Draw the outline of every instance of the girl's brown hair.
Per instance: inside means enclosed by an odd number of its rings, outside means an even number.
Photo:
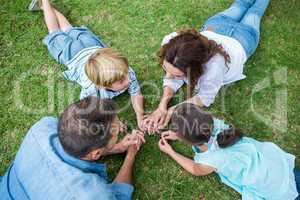
[[[183,103],[176,107],[174,112],[171,117],[170,124],[170,130],[176,132],[178,136],[184,141],[189,144],[199,146],[204,144],[208,142],[211,138],[214,126],[213,117],[209,114],[204,112],[197,106],[193,104],[187,103]],[[217,140],[219,147],[224,148],[232,146],[236,143],[243,137],[243,133],[233,127],[224,130],[217,135]]]
[[[188,79],[189,85],[188,93],[188,97],[191,97],[194,89],[200,77],[204,71],[204,65],[214,56],[219,53],[224,57],[226,65],[230,62],[230,57],[223,47],[212,40],[208,40],[208,38],[202,35],[194,29],[187,29],[180,31],[178,35],[172,39],[166,44],[162,46],[159,53],[160,62],[161,66],[165,60],[170,63],[175,67],[182,71]]]

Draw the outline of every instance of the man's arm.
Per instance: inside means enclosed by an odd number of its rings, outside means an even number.
[[[127,151],[129,147],[133,145],[137,145],[139,142],[144,143],[145,143],[144,135],[145,134],[137,130],[133,130],[132,133],[133,134],[127,134],[119,143],[115,144],[113,148],[103,153],[103,156],[111,155],[116,154],[123,153]]]
[[[138,139],[137,143],[133,145],[130,145],[127,151],[127,154],[122,166],[119,172],[114,181],[114,183],[122,183],[133,184],[133,170],[135,159],[135,158],[141,147],[144,142],[145,144],[145,140],[141,140],[145,138],[142,138]]]

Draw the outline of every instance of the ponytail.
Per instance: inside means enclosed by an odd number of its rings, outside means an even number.
[[[217,140],[219,147],[224,148],[229,147],[235,144],[236,143],[243,137],[243,133],[239,130],[232,127],[223,131],[217,136]]]

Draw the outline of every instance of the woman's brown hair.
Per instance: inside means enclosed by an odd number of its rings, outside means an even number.
[[[215,41],[211,40],[204,36],[194,29],[187,29],[179,32],[178,36],[177,36],[172,39],[166,44],[162,46],[159,53],[160,62],[161,66],[165,60],[170,63],[175,67],[182,71],[188,79],[189,85],[188,93],[188,97],[191,97],[198,80],[204,71],[204,65],[215,55],[219,53],[224,57],[226,65],[230,62],[230,57],[220,44],[219,46]]]

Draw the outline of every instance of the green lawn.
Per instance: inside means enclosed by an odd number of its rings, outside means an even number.
[[[272,0],[269,8],[263,20],[260,46],[245,68],[247,79],[224,88],[209,111],[242,129],[247,135],[257,139],[271,141],[276,143],[285,150],[296,155],[298,159],[296,165],[300,168],[300,116],[300,57],[299,53],[300,49],[300,0]],[[0,112],[0,175],[4,173],[12,161],[28,129],[37,121],[46,115],[57,116],[70,103],[79,99],[80,88],[72,83],[67,83],[62,76],[63,67],[51,59],[41,41],[47,32],[43,22],[41,13],[31,13],[26,10],[29,0],[0,0],[0,91],[1,95]],[[119,0],[65,0],[55,2],[56,7],[69,17],[70,21],[75,25],[86,25],[104,40],[108,44],[126,55],[136,72],[141,84],[144,83],[143,92],[146,98],[146,109],[148,113],[157,106],[159,99],[151,84],[161,86],[163,73],[158,63],[156,54],[159,49],[161,40],[164,35],[184,27],[193,27],[198,29],[208,17],[226,8],[231,4],[232,0],[150,0],[133,0],[129,1]],[[170,159],[159,151],[157,147],[158,137],[147,137],[147,143],[142,150],[136,162],[136,190],[133,199],[198,199],[202,193],[209,200],[240,199],[239,195],[225,185],[221,184],[215,175],[200,178],[191,176],[179,167]],[[109,171],[111,179],[115,175],[121,164],[122,156],[105,159],[109,166]],[[121,119],[128,122],[132,127],[136,126],[133,111],[131,106],[120,114]],[[174,148],[186,155],[191,157],[192,153],[190,149],[180,144],[174,143]],[[120,108],[127,103],[128,94],[116,98]],[[173,102],[173,104],[183,99],[184,92],[180,92]]]

